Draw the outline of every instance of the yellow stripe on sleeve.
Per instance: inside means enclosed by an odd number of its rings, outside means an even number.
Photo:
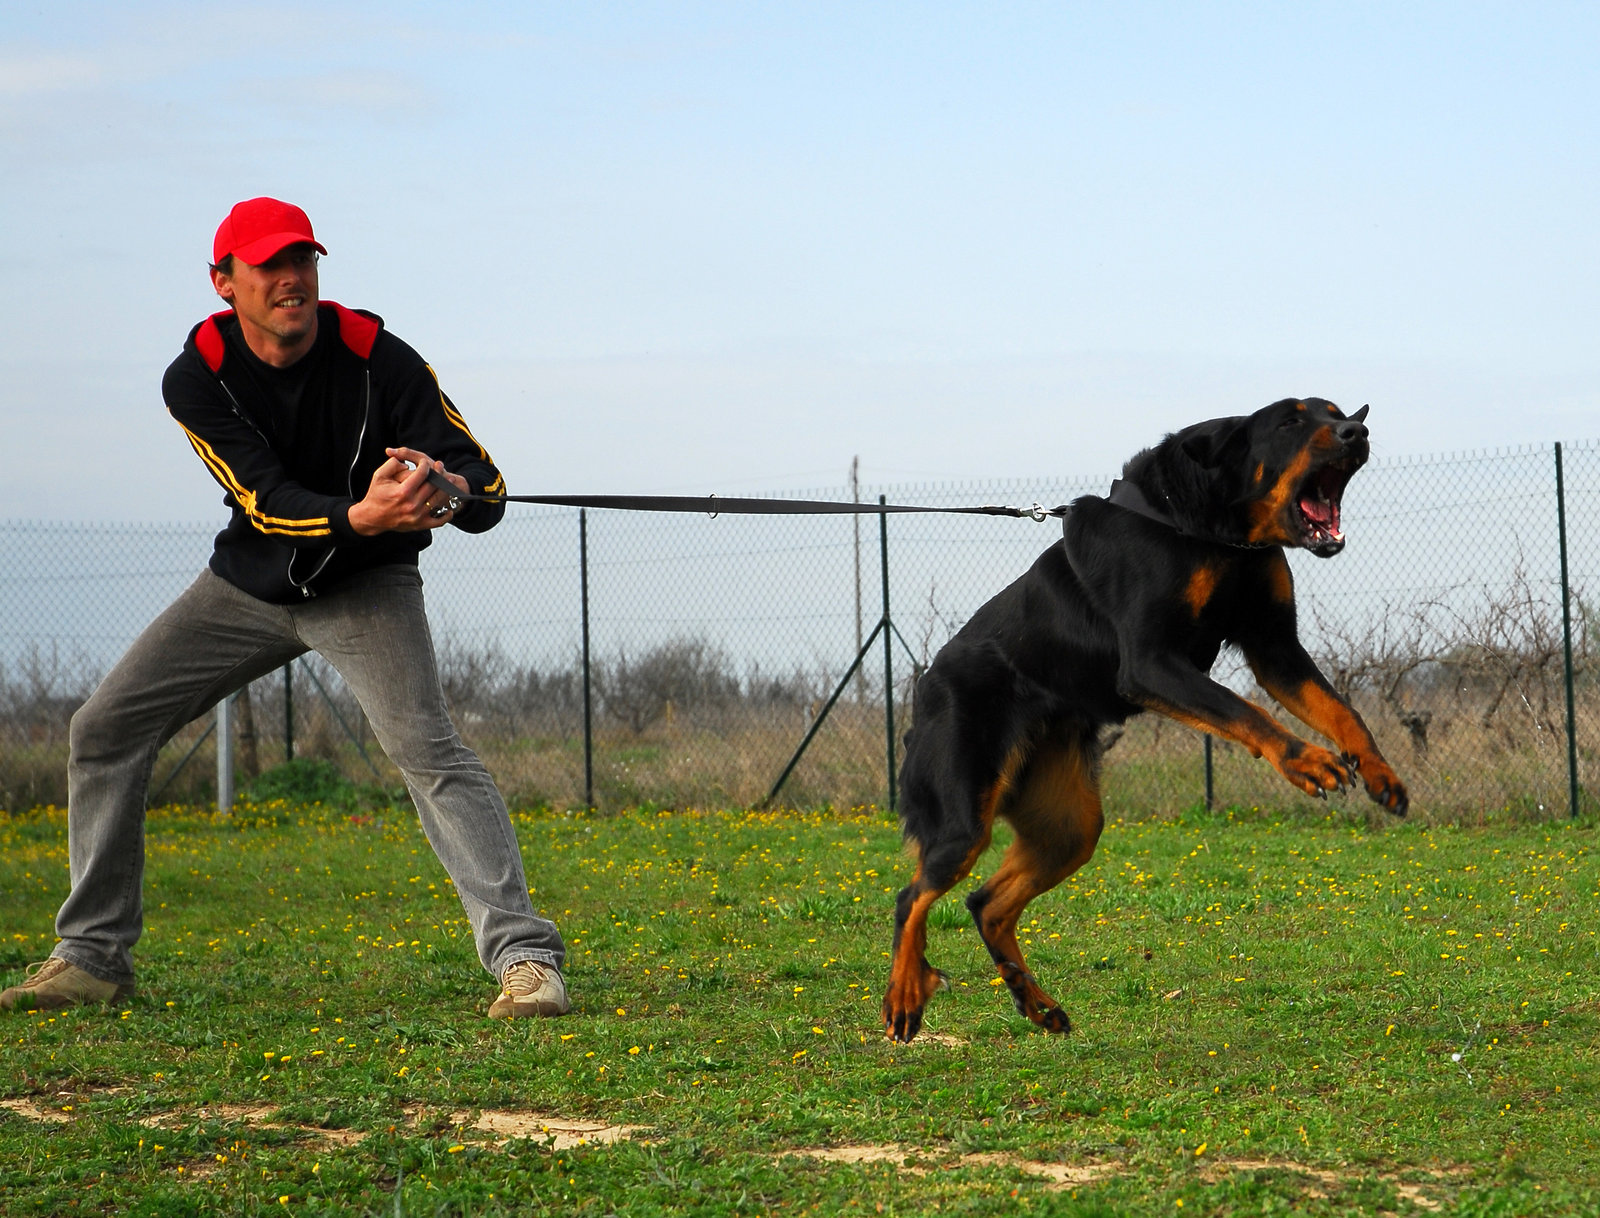
[[[268,516],[258,507],[257,494],[243,485],[227,464],[208,443],[180,423],[192,446],[217,481],[240,504],[255,529],[266,534],[308,537],[326,536],[332,533],[329,517],[305,518],[298,519]]]
[[[429,373],[434,379],[436,388],[439,392],[440,404],[449,422],[465,434],[477,448],[482,460],[489,464],[494,464],[490,455],[475,438],[463,418],[447,399],[438,383],[437,375],[430,365],[425,365]]]

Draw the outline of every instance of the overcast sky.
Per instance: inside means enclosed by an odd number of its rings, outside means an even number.
[[[159,379],[192,324],[219,306],[204,274],[214,227],[237,199],[273,193],[307,208],[325,245],[323,296],[373,310],[426,357],[518,492],[742,492],[839,485],[856,453],[870,482],[1106,473],[1172,428],[1298,394],[1371,407],[1376,451],[1386,456],[1596,438],[1600,6],[1589,4],[772,4],[548,5],[359,3],[190,5],[5,1],[0,20],[0,411],[5,439],[0,518],[220,520],[219,494],[160,404]]]

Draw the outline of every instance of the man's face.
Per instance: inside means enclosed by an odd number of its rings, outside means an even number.
[[[213,286],[219,296],[234,307],[248,345],[255,354],[271,365],[284,366],[304,355],[315,341],[318,298],[317,250],[309,243],[297,243],[286,247],[261,265],[251,265],[234,256],[228,271],[212,271]]]

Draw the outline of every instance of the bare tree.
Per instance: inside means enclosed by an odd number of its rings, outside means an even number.
[[[658,719],[683,709],[698,711],[720,709],[741,696],[740,682],[730,671],[729,659],[722,651],[699,639],[679,639],[656,645],[637,660],[630,660],[624,651],[613,659],[594,666],[593,678],[604,712],[624,722],[637,736]]]
[[[71,717],[93,691],[97,679],[84,662],[63,658],[55,645],[46,650],[32,645],[11,663],[0,662],[0,725],[17,745],[46,745],[65,740]]]

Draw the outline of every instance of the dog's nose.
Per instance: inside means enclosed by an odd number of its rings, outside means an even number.
[[[1349,443],[1365,439],[1368,434],[1368,429],[1363,422],[1353,419],[1346,419],[1338,422],[1335,426],[1335,434],[1340,442]]]

